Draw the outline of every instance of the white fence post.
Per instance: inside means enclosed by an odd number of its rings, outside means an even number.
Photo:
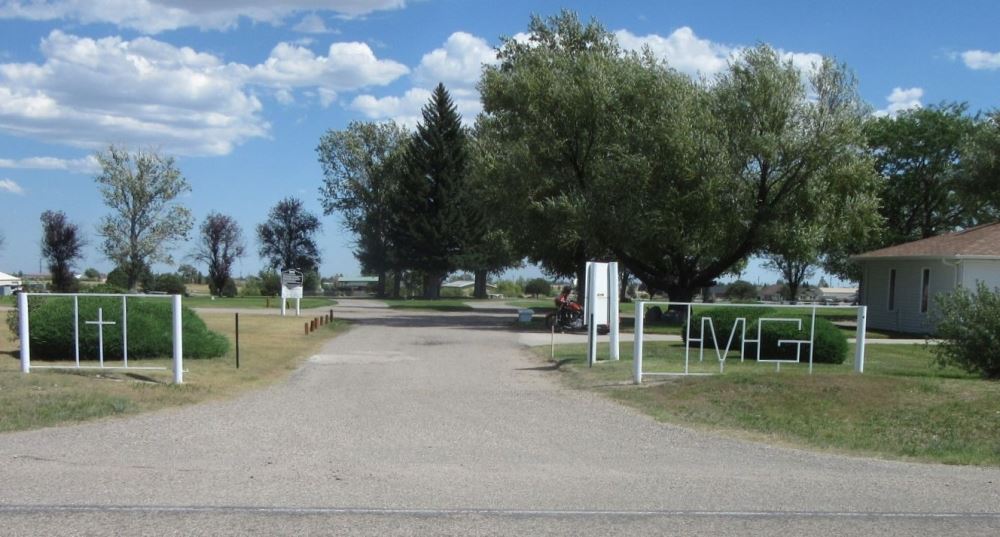
[[[173,352],[174,384],[183,384],[183,359],[182,355],[183,351],[182,332],[182,310],[181,295],[174,295],[172,300],[173,306]]]
[[[858,306],[857,319],[856,348],[854,368],[855,372],[860,373],[864,373],[865,347],[866,320],[867,314],[867,306],[862,305]]]
[[[642,378],[643,335],[644,321],[644,303],[638,300],[635,305],[634,335],[633,352],[633,373],[635,385],[641,384]]]
[[[610,262],[608,270],[609,310],[609,331],[610,359],[616,361],[620,360],[619,315],[620,317],[619,292],[618,262]]]
[[[20,354],[21,368],[22,373],[30,373],[30,353],[29,330],[28,293],[22,292],[18,294],[19,322]]]

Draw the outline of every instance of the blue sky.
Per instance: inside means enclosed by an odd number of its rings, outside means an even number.
[[[565,7],[601,21],[627,48],[647,46],[674,67],[693,76],[713,76],[739,48],[767,42],[804,67],[820,55],[833,56],[856,71],[863,96],[879,114],[946,101],[967,101],[972,111],[1000,108],[1000,40],[996,32],[1000,3],[990,1],[824,2],[661,1],[579,2],[446,0],[0,0],[0,230],[6,239],[0,253],[0,271],[39,271],[40,214],[46,210],[62,210],[87,233],[89,245],[79,267],[112,268],[99,251],[95,225],[106,211],[94,182],[93,153],[114,143],[150,148],[175,156],[193,191],[184,201],[199,223],[210,210],[232,215],[242,224],[250,252],[236,270],[245,275],[259,271],[254,228],[281,197],[299,196],[313,212],[322,214],[317,195],[322,176],[314,151],[321,134],[356,120],[394,119],[412,125],[434,84],[443,80],[469,122],[479,110],[475,84],[481,63],[490,61],[499,37],[525,32],[530,14],[550,15]],[[335,216],[326,216],[321,237],[323,275],[359,273],[346,235]],[[774,281],[756,262],[744,275],[751,280]],[[158,266],[156,270],[171,270],[190,252],[191,244],[177,244],[174,267]]]

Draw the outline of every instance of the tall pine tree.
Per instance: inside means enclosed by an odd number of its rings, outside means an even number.
[[[439,298],[442,280],[460,265],[467,245],[477,241],[482,233],[481,219],[476,204],[470,203],[472,195],[468,188],[468,140],[456,108],[442,83],[435,88],[429,103],[422,109],[422,118],[405,152],[403,170],[394,204],[392,234],[399,255],[411,269],[424,275],[424,298]]]

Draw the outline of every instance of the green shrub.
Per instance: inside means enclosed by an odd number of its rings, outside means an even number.
[[[232,278],[228,278],[225,283],[221,292],[221,296],[228,298],[234,298],[237,294],[237,288],[235,283]]]
[[[267,271],[262,271],[259,273],[260,283],[260,294],[264,296],[276,296],[280,295],[281,289],[281,285],[280,274],[272,269]]]
[[[739,302],[756,301],[758,296],[757,288],[749,282],[742,280],[737,280],[729,285],[726,289],[724,295],[726,298],[734,302]]]
[[[187,290],[182,278],[176,274],[166,273],[157,275],[154,277],[152,288],[147,288],[147,291],[159,292],[160,293],[187,295]]]
[[[66,297],[33,297],[30,301],[30,341],[32,357],[38,359],[72,359],[74,355],[73,324],[73,299]],[[168,357],[172,355],[172,306],[169,300],[158,299],[128,299],[128,350],[130,358],[145,358]],[[106,360],[120,360],[122,356],[121,317],[122,299],[109,297],[79,297],[79,335],[81,359],[96,360],[98,356],[98,329],[84,322],[96,320],[98,308],[102,308],[104,320],[118,323],[104,326],[104,355]],[[204,322],[190,308],[184,307],[182,313],[184,357],[196,359],[222,356],[228,351],[229,341],[223,336],[208,330]],[[16,318],[13,323],[16,329]]]
[[[975,294],[962,287],[953,293],[938,295],[936,299],[938,308],[936,336],[942,341],[932,348],[937,361],[940,366],[954,365],[987,378],[1000,378],[1000,288],[991,291],[984,283],[979,282]]]
[[[527,282],[524,288],[525,293],[533,295],[537,298],[539,296],[549,296],[551,293],[551,284],[543,278],[536,278]]]
[[[239,293],[240,295],[245,297],[249,296],[256,297],[262,296],[260,282],[259,278],[252,276],[248,276],[245,280],[242,288]]]
[[[711,317],[719,349],[725,348],[737,317],[745,318],[747,339],[756,339],[760,317],[801,319],[801,330],[795,324],[787,322],[766,322],[760,334],[763,341],[762,355],[766,359],[794,359],[797,345],[792,344],[778,345],[778,340],[809,340],[811,314],[788,316],[780,314],[780,310],[773,308],[759,308],[735,307],[733,308],[714,308],[694,312],[691,330],[691,338],[696,339],[701,337],[702,317]],[[840,364],[846,360],[848,348],[847,337],[834,325],[824,318],[816,318],[813,362]],[[742,340],[741,336],[742,330],[737,329],[729,349],[739,351]],[[745,357],[755,359],[757,354],[757,344],[750,342],[745,347]],[[706,322],[705,348],[714,348],[715,342]],[[804,363],[808,361],[808,345],[803,345],[801,359]],[[682,336],[686,341],[687,333],[686,322],[682,329]]]

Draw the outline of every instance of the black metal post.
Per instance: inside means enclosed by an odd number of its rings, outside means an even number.
[[[239,334],[239,313],[235,313],[235,342],[236,364],[236,368],[239,369],[240,367],[240,357]]]

